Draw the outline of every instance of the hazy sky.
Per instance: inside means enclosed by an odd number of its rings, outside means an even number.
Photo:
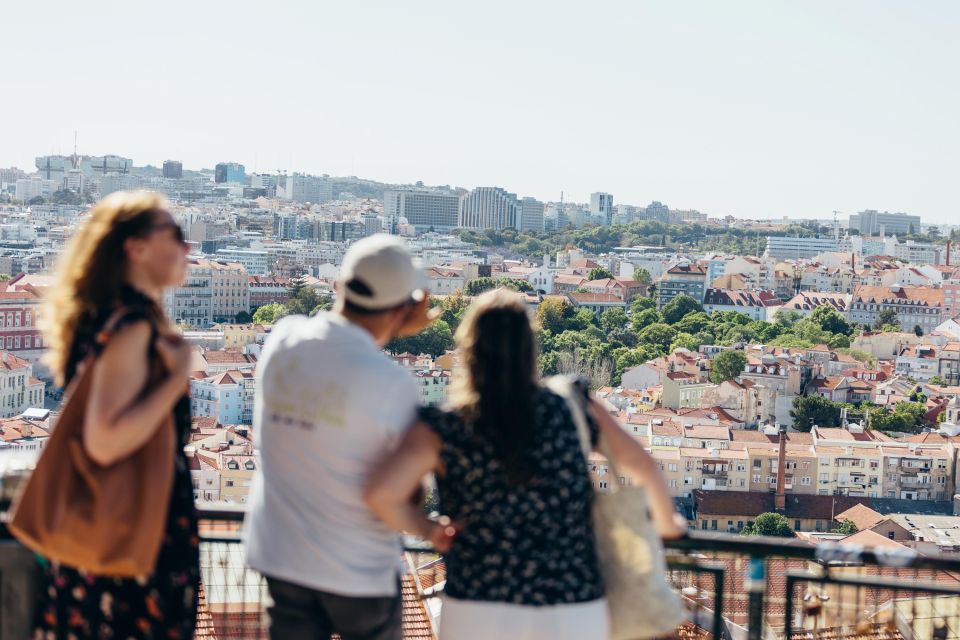
[[[869,208],[911,211],[931,222],[960,223],[957,190],[960,179],[960,3],[955,0],[651,1],[455,1],[269,2],[12,0],[0,8],[0,165],[32,169],[35,155],[72,151],[74,129],[79,131],[80,153],[126,155],[139,165],[180,158],[188,168],[212,167],[217,161],[234,160],[259,171],[281,169],[366,177],[386,181],[471,186],[495,185],[543,199],[587,200],[591,191],[610,191],[618,203],[646,204],[655,198],[675,208],[695,208],[713,215],[822,217]]]

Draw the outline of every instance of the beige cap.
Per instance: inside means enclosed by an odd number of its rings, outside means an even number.
[[[404,242],[395,236],[381,233],[360,240],[350,246],[345,254],[338,279],[345,299],[354,305],[370,310],[384,310],[396,307],[407,302],[415,302],[423,299],[427,283],[425,273],[414,264],[413,259]]]

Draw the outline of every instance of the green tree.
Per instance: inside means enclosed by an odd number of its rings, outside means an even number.
[[[440,319],[447,323],[452,332],[456,331],[469,305],[469,300],[465,297],[459,288],[452,293],[444,298],[440,303],[441,313]],[[435,297],[430,300],[436,300]]]
[[[676,349],[681,348],[687,349],[691,351],[696,351],[700,344],[697,340],[696,337],[688,333],[680,332],[674,337],[668,352],[673,353]]]
[[[633,279],[643,284],[648,285],[652,283],[652,277],[650,273],[647,269],[642,267],[639,267],[634,270]]]
[[[766,512],[758,515],[752,524],[745,527],[741,531],[741,535],[756,535],[780,537],[794,537],[789,521],[784,515],[772,512]]]
[[[522,280],[517,280],[509,278],[498,278],[482,277],[469,281],[464,288],[464,294],[468,296],[477,296],[489,290],[501,287],[523,292],[529,292],[533,290],[529,282]]]
[[[830,305],[823,305],[816,308],[810,316],[810,319],[826,332],[833,334],[849,334],[850,330],[850,326],[846,319]]]
[[[614,276],[609,270],[602,267],[594,267],[588,274],[587,279],[591,281],[596,280],[613,278]]]
[[[832,529],[831,533],[841,534],[849,536],[858,532],[859,530],[856,524],[851,519],[844,519],[839,522],[837,526]]]
[[[944,377],[938,374],[933,376],[929,379],[928,384],[938,386],[947,386],[948,382]]]
[[[715,384],[719,384],[723,382],[737,377],[742,373],[747,363],[747,357],[745,353],[741,351],[733,349],[729,349],[720,352],[712,359],[711,363],[710,380]]]
[[[920,337],[924,335],[924,333],[922,328],[918,323],[913,329],[914,334],[918,337]]]
[[[672,299],[663,307],[661,312],[665,321],[669,324],[673,324],[678,322],[689,313],[703,312],[703,307],[693,298],[684,294],[679,294]]]
[[[663,319],[660,313],[654,309],[645,309],[637,313],[634,313],[631,318],[631,325],[634,330],[638,332],[650,325],[663,322]]]
[[[253,314],[252,321],[257,324],[264,324],[268,325],[273,324],[287,314],[287,310],[284,304],[276,303],[272,303],[258,307]]]
[[[595,325],[597,319],[594,313],[588,309],[584,308],[578,308],[566,317],[564,325],[565,330],[580,331],[584,331],[589,327]]]
[[[334,305],[334,299],[330,296],[320,296],[319,301],[308,314],[311,317],[322,311],[331,311]]]
[[[800,431],[809,432],[814,425],[825,427],[835,427],[841,425],[841,405],[819,395],[802,395],[794,397],[790,413],[794,428]]]
[[[401,353],[408,352],[416,355],[423,354],[428,354],[435,357],[443,354],[454,347],[454,339],[449,326],[443,320],[438,319],[418,334],[394,339],[387,344],[385,348],[392,353]]]
[[[628,322],[627,315],[623,309],[616,307],[612,307],[602,312],[600,319],[600,324],[604,331],[608,333],[614,330],[627,326]]]
[[[630,303],[630,314],[637,314],[645,310],[656,310],[656,301],[651,297],[635,296]]]
[[[572,313],[572,307],[567,301],[559,298],[546,298],[538,305],[535,317],[540,327],[552,334],[558,334],[563,331],[564,324],[566,320]]]
[[[672,327],[663,323],[656,323],[646,327],[637,334],[641,344],[650,345],[656,347],[661,354],[666,354],[678,332]]]
[[[888,308],[883,310],[878,314],[877,319],[874,325],[874,329],[882,329],[887,326],[900,328],[900,323],[896,311]]]
[[[714,325],[709,315],[704,312],[689,313],[674,325],[678,331],[693,334],[707,330]]]
[[[235,319],[234,319],[236,323],[241,324],[246,324],[252,322],[252,317],[250,313],[246,311],[241,311],[236,314]]]

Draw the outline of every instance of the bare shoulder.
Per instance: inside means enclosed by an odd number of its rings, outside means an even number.
[[[138,320],[124,325],[111,335],[100,357],[101,360],[107,360],[111,362],[132,361],[138,361],[145,362],[144,355],[148,347],[152,331],[150,324],[147,320]]]

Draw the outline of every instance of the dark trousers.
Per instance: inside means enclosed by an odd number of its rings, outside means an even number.
[[[386,597],[353,597],[327,593],[267,576],[267,582],[273,604],[268,610],[270,621],[270,636],[272,640],[329,640],[332,634],[338,633],[343,640],[402,640],[402,602],[399,588],[396,596]]]

